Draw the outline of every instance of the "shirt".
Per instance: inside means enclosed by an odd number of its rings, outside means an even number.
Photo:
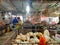
[[[19,21],[15,18],[14,20],[13,18],[13,24],[17,24],[18,22]]]

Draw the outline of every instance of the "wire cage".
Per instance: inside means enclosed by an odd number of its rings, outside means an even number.
[[[39,45],[39,43],[6,43],[6,45]],[[60,45],[60,43],[46,43],[46,45]]]
[[[32,32],[32,30],[36,30],[35,31],[40,29],[17,29],[19,30],[14,30],[15,33],[9,38],[10,39],[6,41],[2,44],[5,45],[38,45],[40,43],[28,43],[24,42],[20,43],[16,43],[16,41],[14,44],[12,40],[16,38],[19,33],[22,33],[25,34],[29,32]],[[60,45],[60,43],[56,42],[48,42],[45,44],[52,45]],[[27,31],[26,32],[26,30],[27,30]],[[25,32],[26,33],[24,33],[24,32]]]

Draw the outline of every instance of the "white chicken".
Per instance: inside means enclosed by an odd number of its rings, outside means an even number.
[[[39,40],[36,36],[36,34],[34,34],[34,39],[35,43],[39,43]]]
[[[19,39],[15,39],[16,44],[17,43],[20,43],[22,41]]]
[[[46,39],[46,41],[49,41],[50,39],[50,34],[48,30],[47,29],[44,31],[44,35]]]
[[[50,36],[50,34],[48,30],[46,30],[48,29],[44,30],[44,35]]]
[[[18,34],[16,38],[20,38],[20,34],[19,36]]]

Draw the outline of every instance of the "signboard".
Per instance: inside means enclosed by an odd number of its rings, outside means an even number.
[[[59,21],[59,17],[51,17],[41,16],[41,21],[46,21],[48,23],[53,25],[58,23]]]

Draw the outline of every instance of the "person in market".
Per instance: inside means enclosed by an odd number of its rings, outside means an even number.
[[[16,28],[16,24],[18,23],[18,19],[15,17],[13,20],[13,28]]]
[[[19,16],[18,18],[17,16],[18,22],[16,29],[18,29],[18,32],[20,32],[19,28],[20,30],[22,23],[22,22]]]
[[[1,20],[2,24],[6,24],[5,18],[2,18],[2,22]]]
[[[32,22],[32,32],[35,33],[35,23],[34,25],[35,21],[33,19]]]
[[[19,16],[18,18],[18,24],[22,25],[22,22]]]

